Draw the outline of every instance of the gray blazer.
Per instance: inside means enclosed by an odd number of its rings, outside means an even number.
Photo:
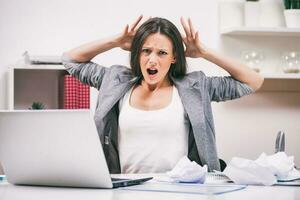
[[[238,98],[255,91],[247,85],[238,81],[231,77],[207,77],[202,71],[197,71],[186,74],[182,79],[172,77],[172,80],[179,93],[182,102],[190,123],[190,129],[188,143],[188,155],[189,159],[193,160],[202,165],[207,164],[210,171],[214,170],[220,170],[220,166],[217,154],[213,117],[211,105],[211,101],[224,101]],[[118,102],[126,93],[135,84],[139,81],[140,77],[133,77],[131,69],[118,65],[114,65],[108,68],[104,67],[92,62],[80,63],[75,62],[65,55],[62,58],[63,63],[69,73],[77,78],[82,82],[98,89],[99,94],[94,118],[96,124],[99,136],[101,141],[108,166],[111,173],[121,173],[118,150],[118,121],[119,111]]]

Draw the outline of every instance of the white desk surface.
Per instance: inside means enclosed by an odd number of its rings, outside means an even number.
[[[179,199],[190,200],[200,200],[204,199],[209,200],[217,200],[222,199],[227,200],[257,200],[261,199],[266,200],[300,200],[300,187],[298,186],[290,187],[292,186],[249,186],[245,189],[233,192],[216,195],[189,194],[183,193],[154,192],[146,191],[133,191],[118,189],[97,189],[75,188],[51,187],[23,186],[18,186],[7,183],[0,183],[0,200],[51,200],[75,200],[79,199],[90,200],[136,200],[134,199],[143,200],[161,200],[159,199],[168,200],[175,200]]]

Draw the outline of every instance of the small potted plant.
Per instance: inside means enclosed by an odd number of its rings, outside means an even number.
[[[33,110],[40,110],[45,109],[45,105],[43,103],[39,102],[33,102],[30,108],[28,109]]]
[[[300,28],[300,0],[283,0],[284,2],[285,9],[284,13],[287,27],[290,28]]]

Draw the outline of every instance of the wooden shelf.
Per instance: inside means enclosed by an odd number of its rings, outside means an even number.
[[[285,36],[296,37],[300,37],[300,28],[272,28],[250,27],[231,27],[233,28],[229,28],[222,30],[221,29],[221,34],[224,35],[240,35],[259,36]]]
[[[300,73],[291,73],[275,72],[262,72],[258,74],[262,75],[265,79],[288,79],[295,80],[299,79],[300,81]],[[221,76],[230,76],[229,74],[225,72],[222,72],[217,75]]]
[[[300,92],[300,79],[278,79],[269,78],[265,79],[263,84],[261,88],[258,90],[261,92],[298,92],[296,93]]]
[[[275,72],[273,73],[261,73],[262,76],[266,79],[300,79],[300,73],[285,73]]]

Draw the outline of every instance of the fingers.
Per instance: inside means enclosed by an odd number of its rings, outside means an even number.
[[[192,38],[195,38],[195,32],[194,28],[192,24],[192,22],[190,18],[188,18],[188,22],[190,29],[190,33],[191,31]]]
[[[199,41],[199,34],[198,30],[195,34],[195,40],[198,41]]]
[[[129,25],[127,24],[122,34],[122,35],[126,35],[128,33]]]
[[[142,19],[143,17],[143,15],[140,15],[137,20],[133,23],[130,29],[130,31],[134,31],[137,26]]]
[[[182,16],[180,19],[180,20],[185,32],[187,37],[191,37],[190,30],[188,26]]]
[[[196,44],[197,46],[201,46],[200,43],[199,34],[198,30],[195,34],[195,38]]]
[[[181,36],[184,43],[187,44],[187,40],[185,36],[185,34],[184,36],[181,32]]]
[[[183,18],[182,16],[181,18],[181,23],[183,27],[185,32],[188,39],[195,39],[195,36],[196,32],[192,23],[191,19],[189,17],[187,21],[188,21],[186,24],[186,22]]]
[[[148,17],[143,20],[143,23],[141,20],[140,23],[136,26],[135,30],[136,30],[145,22],[152,18],[151,16]],[[141,22],[142,22],[142,23],[141,24]]]

